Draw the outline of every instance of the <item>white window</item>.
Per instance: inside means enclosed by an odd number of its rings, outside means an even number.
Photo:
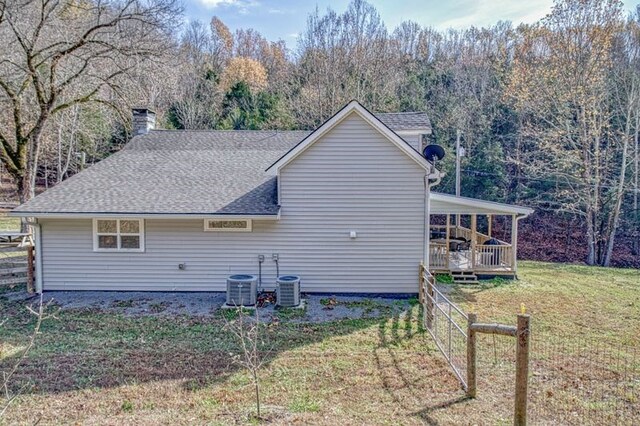
[[[144,251],[144,221],[141,219],[103,219],[93,219],[94,251],[111,251],[134,252],[140,252]]]
[[[252,220],[227,220],[209,219],[205,219],[204,224],[204,230],[207,231],[232,232],[250,232],[252,229]]]

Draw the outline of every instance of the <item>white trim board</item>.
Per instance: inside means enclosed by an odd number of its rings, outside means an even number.
[[[115,253],[141,253],[145,252],[145,220],[140,218],[120,217],[118,218],[94,218],[92,222],[93,250],[94,252]],[[117,224],[116,233],[101,233],[103,234],[116,235],[118,243],[116,248],[100,248],[98,241],[100,235],[97,224],[100,219],[107,220],[116,220]],[[138,236],[139,240],[139,248],[119,248],[121,236],[128,236],[126,235]],[[139,233],[122,233],[120,230],[120,221],[137,221],[139,224]]]
[[[533,213],[535,211],[530,208],[507,204],[464,197],[458,197],[454,195],[432,192],[431,191],[430,198],[431,201],[436,201],[448,204],[467,206],[472,210],[475,208],[483,210],[482,215],[489,211],[493,214],[518,214],[527,216]],[[432,212],[432,215],[437,214],[447,214],[445,213],[436,213]]]

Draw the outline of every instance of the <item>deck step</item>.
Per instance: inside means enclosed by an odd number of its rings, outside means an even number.
[[[452,271],[450,272],[453,282],[459,284],[474,284],[478,283],[477,277],[473,271]]]

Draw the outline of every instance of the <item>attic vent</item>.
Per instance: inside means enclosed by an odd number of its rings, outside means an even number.
[[[220,220],[206,219],[204,222],[204,230],[207,231],[232,232],[250,232],[252,229],[252,220]]]

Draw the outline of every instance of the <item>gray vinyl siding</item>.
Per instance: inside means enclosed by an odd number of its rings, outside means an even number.
[[[401,136],[412,148],[418,152],[422,153],[422,136],[421,134],[415,135],[417,134],[401,134]]]
[[[273,288],[276,272],[271,253],[280,254],[280,273],[301,275],[303,292],[373,292],[378,293],[417,292],[417,268],[423,254],[424,170],[356,114],[352,114],[281,170],[279,181],[281,216],[279,221],[253,221],[253,232],[204,232],[202,220],[145,220],[145,251],[141,253],[115,253],[93,252],[92,220],[68,219],[42,219],[42,237],[43,281],[45,290],[113,290],[224,291],[226,275],[236,273],[258,273],[257,255],[264,254],[263,281],[266,288]],[[357,239],[349,238],[350,231],[357,231]],[[178,270],[178,263],[186,263],[186,270]]]

